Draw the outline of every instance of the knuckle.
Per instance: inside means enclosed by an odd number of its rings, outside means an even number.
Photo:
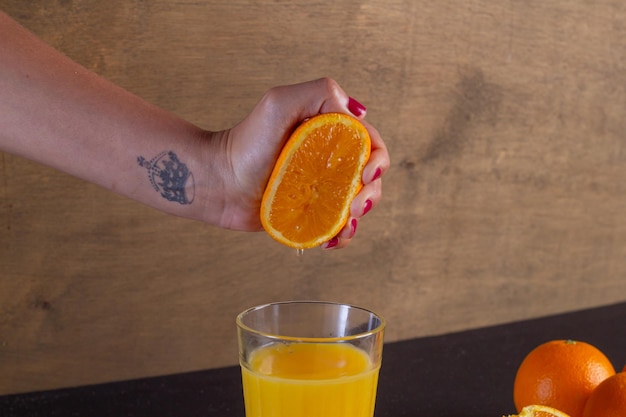
[[[266,111],[271,113],[275,110],[280,107],[281,99],[283,96],[282,92],[283,88],[281,87],[272,87],[265,92],[261,98],[259,102],[260,107]]]

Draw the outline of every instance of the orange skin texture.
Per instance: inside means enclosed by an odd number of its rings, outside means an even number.
[[[583,417],[626,417],[626,366],[623,371],[606,379],[599,385],[595,389],[589,398],[584,409]]]
[[[525,406],[536,404],[546,405],[562,411],[573,417],[583,417],[583,411],[588,398],[594,390],[601,382],[615,374],[615,370],[611,362],[600,350],[585,342],[566,340],[554,340],[538,346],[529,353],[519,367],[514,384],[514,401],[518,412]]]

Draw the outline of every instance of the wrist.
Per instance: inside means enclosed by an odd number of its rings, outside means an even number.
[[[198,151],[194,153],[194,162],[198,175],[195,176],[197,203],[195,209],[195,219],[222,228],[229,228],[227,218],[228,197],[229,187],[232,191],[232,184],[229,178],[231,170],[228,162],[227,131],[202,131],[198,136],[197,143]]]
[[[251,171],[250,167],[257,159],[257,155],[253,152],[237,150],[232,137],[233,133],[232,129],[216,132],[203,132],[200,139],[201,155],[198,172],[202,172],[202,176],[198,183],[202,204],[198,205],[202,207],[201,221],[226,229],[245,231],[257,231],[262,229],[259,216],[261,198],[263,190],[259,188],[259,174],[255,171]]]

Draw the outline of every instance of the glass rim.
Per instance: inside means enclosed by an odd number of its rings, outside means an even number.
[[[262,304],[248,308],[237,315],[236,320],[237,326],[242,330],[270,339],[285,341],[309,342],[320,343],[329,343],[341,341],[349,341],[361,339],[382,332],[386,325],[386,321],[381,315],[370,309],[352,304],[339,302],[325,301],[291,300],[293,301],[285,301],[273,302]],[[243,323],[243,318],[248,314],[271,306],[280,305],[286,305],[289,304],[311,304],[348,307],[348,308],[362,311],[370,314],[377,318],[379,322],[377,326],[370,330],[353,334],[353,335],[333,337],[304,337],[284,335],[261,331],[253,328]]]

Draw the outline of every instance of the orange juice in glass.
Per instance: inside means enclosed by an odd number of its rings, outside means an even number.
[[[246,417],[373,417],[378,375],[381,363],[384,325],[384,319],[369,310],[344,304],[321,302],[298,301],[269,304],[252,308],[241,313],[237,318],[240,360],[246,413]]]

